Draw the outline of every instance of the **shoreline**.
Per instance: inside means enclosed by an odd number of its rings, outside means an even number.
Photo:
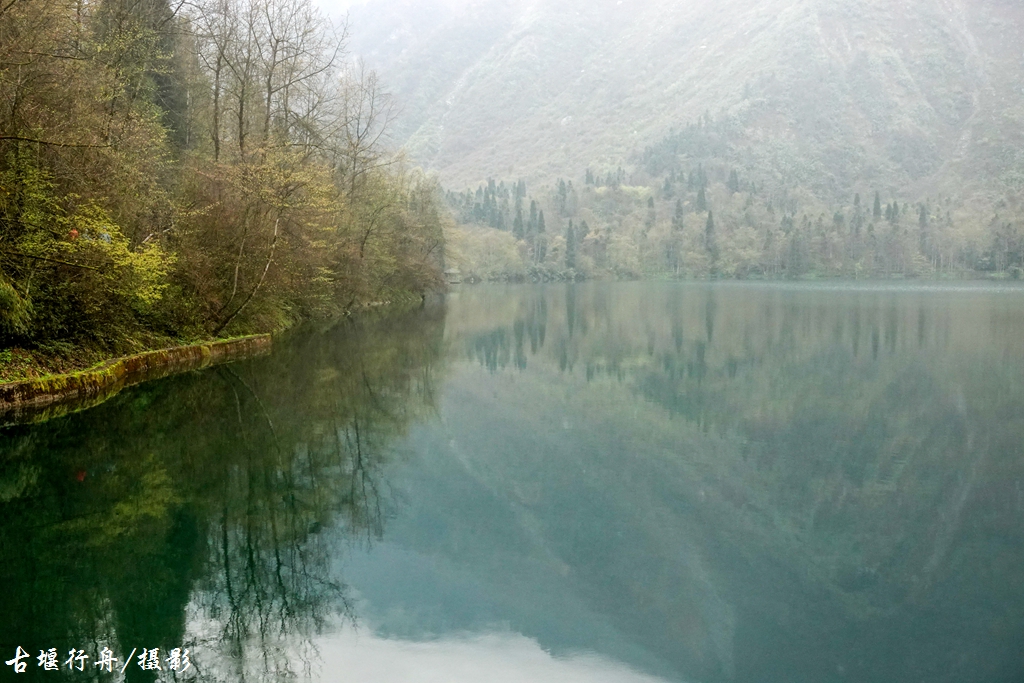
[[[483,284],[533,284],[556,283],[611,282],[668,282],[691,283],[733,282],[774,283],[778,282],[795,283],[819,283],[823,282],[852,283],[908,283],[912,282],[931,283],[991,283],[995,284],[1024,283],[1024,278],[1015,278],[1008,275],[999,277],[979,275],[977,271],[965,275],[955,274],[921,276],[859,277],[855,274],[806,275],[793,278],[769,276],[729,277],[676,277],[667,273],[647,275],[625,275],[603,274],[596,276],[586,276],[578,272],[552,271],[536,274],[509,274],[481,277],[471,271],[460,276],[459,282],[448,282],[449,286],[473,286]]]
[[[123,389],[154,380],[181,373],[268,354],[272,347],[272,334],[261,334],[226,340],[171,347],[108,360],[86,369],[66,374],[53,375],[40,378],[0,383],[0,427],[38,422],[98,405],[118,394]]]
[[[109,358],[87,368],[35,378],[0,381],[0,428],[21,424],[36,423],[96,406],[115,396],[123,389],[174,375],[246,359],[267,355],[271,352],[274,338],[297,327],[290,325],[272,332],[219,340],[210,340],[142,352],[128,356]],[[357,304],[337,318],[347,318],[357,313],[391,305],[391,299]]]

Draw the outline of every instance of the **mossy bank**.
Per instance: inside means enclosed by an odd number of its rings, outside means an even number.
[[[254,335],[240,338],[156,350],[106,361],[86,370],[65,374],[0,384],[0,425],[39,421],[95,405],[106,400],[124,388],[177,373],[203,368],[218,364],[269,353],[272,347],[272,335]]]

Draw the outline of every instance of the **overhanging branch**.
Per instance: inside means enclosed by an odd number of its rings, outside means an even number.
[[[109,148],[111,145],[101,144],[73,143],[66,143],[39,139],[13,135],[4,135],[0,134],[0,141],[4,140],[21,141],[42,144],[50,146],[68,148]]]
[[[97,267],[73,263],[56,259],[23,253],[21,252],[4,250],[0,250],[2,254],[21,257],[35,260],[39,260],[61,264],[77,268],[99,271],[102,270]]]

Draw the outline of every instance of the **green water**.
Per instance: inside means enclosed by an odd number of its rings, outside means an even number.
[[[615,682],[1020,681],[1024,674],[1024,289],[987,287],[634,284],[460,287],[444,303],[296,332],[267,357],[142,385],[88,411],[0,432],[0,664],[24,648],[26,673],[0,665],[0,680],[172,680],[173,671],[142,670],[133,657],[123,673],[105,674],[94,664],[105,646],[123,667],[132,650],[189,648],[191,667],[176,680],[275,681]],[[90,656],[83,670],[45,671],[35,657],[52,646],[62,666],[71,647]]]

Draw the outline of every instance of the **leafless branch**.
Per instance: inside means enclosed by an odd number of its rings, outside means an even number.
[[[110,144],[74,143],[65,143],[13,135],[0,135],[0,140],[5,140],[20,141],[40,144],[57,147],[68,148],[109,148]]]

